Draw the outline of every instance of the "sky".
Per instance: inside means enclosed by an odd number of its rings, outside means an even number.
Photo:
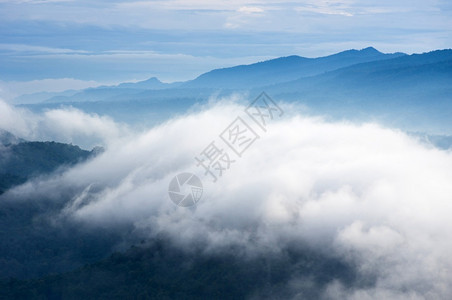
[[[353,48],[358,49],[372,46],[383,52],[396,52],[417,53],[452,47],[452,4],[446,0],[368,0],[364,1],[344,0],[265,1],[261,0],[240,1],[200,0],[116,1],[28,0],[0,0],[0,95],[4,98],[18,94],[40,91],[54,91],[145,79],[155,76],[166,82],[192,79],[204,72],[215,68],[255,62],[271,58],[296,54],[308,57],[322,56]]]

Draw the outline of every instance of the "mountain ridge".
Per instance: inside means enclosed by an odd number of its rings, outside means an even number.
[[[242,65],[226,68],[215,69],[205,73],[190,81],[184,83],[182,86],[189,87],[205,87],[240,88],[244,88],[256,86],[253,82],[260,80],[262,86],[271,83],[278,83],[297,79],[303,77],[312,76],[343,67],[369,61],[376,61],[399,57],[407,54],[399,53],[386,54],[379,51],[372,47],[368,47],[360,50],[353,49],[322,57],[312,58],[308,58],[295,55],[277,58],[261,62],[246,65]],[[230,78],[235,76],[235,81]]]
[[[14,103],[21,104],[30,104],[46,102],[51,103],[81,101],[105,101],[114,96],[116,97],[120,93],[127,95],[134,95],[146,90],[160,90],[184,88],[232,88],[249,89],[258,86],[264,86],[270,83],[277,83],[294,80],[302,77],[314,75],[342,67],[366,61],[389,59],[393,57],[399,57],[407,54],[399,52],[385,54],[372,47],[368,47],[360,50],[352,49],[322,57],[310,58],[294,55],[276,58],[245,65],[240,65],[227,68],[223,68],[215,69],[200,75],[194,79],[182,82],[165,83],[160,81],[157,77],[152,77],[143,81],[135,82],[126,82],[111,86],[102,86],[84,89],[77,91],[70,90],[59,93],[48,93],[49,98],[45,99],[46,93],[41,93],[22,95],[15,98]],[[237,71],[249,73],[256,72],[248,69],[258,68],[258,72],[265,72],[266,79],[263,81],[262,74],[250,75],[251,77],[245,80],[241,78],[236,79],[234,84],[227,84],[228,78],[236,75],[228,73]],[[217,76],[218,72],[222,78],[216,79],[212,83],[209,77],[212,75]],[[302,70],[304,63],[308,65],[309,69]],[[203,84],[207,77],[208,82]],[[32,99],[36,96],[36,100]],[[257,82],[258,79],[262,81]]]
[[[90,151],[84,150],[79,147],[74,145],[54,142],[46,142],[28,141],[18,138],[7,131],[0,129],[0,195],[16,185],[19,185],[34,177],[51,173],[64,166],[71,166],[86,160],[100,152],[99,148],[95,148]]]
[[[312,113],[341,118],[345,117],[360,120],[371,118],[390,126],[398,126],[409,131],[427,131],[432,134],[449,134],[452,130],[452,98],[452,49],[437,50],[420,54],[400,54],[385,56],[373,47],[360,50],[349,50],[324,58],[309,59],[291,56],[254,64],[251,68],[253,72],[243,71],[244,76],[253,82],[249,84],[241,77],[234,77],[237,68],[248,70],[249,66],[239,66],[214,72],[224,72],[213,80],[221,85],[212,84],[205,87],[196,87],[187,83],[182,83],[174,88],[156,89],[136,89],[128,88],[91,90],[87,93],[81,93],[76,96],[66,97],[48,103],[23,106],[35,111],[58,108],[62,105],[69,105],[88,112],[111,115],[115,120],[143,124],[154,125],[188,109],[194,105],[206,103],[214,95],[219,98],[228,97],[235,93],[257,95],[264,90],[277,100],[301,103],[310,108]],[[313,63],[316,75],[300,77],[299,68],[290,61],[299,61]],[[365,58],[363,62],[351,64],[340,61],[345,57],[356,57],[357,53]],[[227,84],[231,80],[238,82],[243,86],[235,89],[233,84]],[[346,64],[339,68],[332,68],[332,62],[339,62],[335,66]],[[382,59],[368,61],[375,54]],[[263,66],[263,72],[255,70],[254,66]],[[273,64],[281,66],[278,70],[268,66]],[[275,74],[282,74],[278,81]]]

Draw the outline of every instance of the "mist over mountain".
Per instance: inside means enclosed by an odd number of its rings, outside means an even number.
[[[64,97],[66,97],[71,96],[81,91],[75,90],[65,90],[67,91],[59,92],[43,92],[28,94],[21,95],[15,98],[14,99],[14,103],[25,104],[34,104],[49,101],[49,99],[60,99],[58,98],[64,99]]]
[[[283,57],[249,65],[245,65],[222,69],[213,70],[200,76],[193,80],[182,85],[185,87],[202,88],[241,89],[249,89],[253,87],[280,83],[290,81],[304,77],[313,76],[337,69],[356,64],[372,61],[377,61],[404,56],[404,53],[386,54],[382,53],[372,47],[359,50],[349,50],[325,57],[313,58],[308,58],[296,56]]]
[[[93,156],[101,151],[100,149],[94,149],[90,151],[83,150],[76,146],[66,144],[51,142],[31,142],[18,138],[6,131],[2,130],[0,134],[0,194],[17,185],[24,183],[31,178],[44,175],[48,175],[60,168],[64,167],[68,168]]]
[[[12,134],[6,130],[0,129],[0,145],[4,146],[6,145],[17,144],[24,141],[24,140],[17,137]]]
[[[418,137],[372,123],[361,124],[333,121],[303,115],[303,109],[291,103],[279,103],[286,116],[274,121],[242,158],[234,157],[235,161],[216,184],[196,165],[193,158],[238,116],[246,109],[233,99],[225,99],[146,130],[107,141],[104,153],[52,175],[34,178],[0,195],[1,262],[0,298],[36,298],[99,297],[119,298],[131,295],[157,299],[184,297],[194,299],[210,297],[263,299],[286,298],[355,299],[368,298],[442,298],[449,293],[451,267],[449,258],[450,204],[452,169],[451,152],[437,148]],[[187,171],[195,172],[203,180],[204,198],[192,209],[175,206],[168,198],[168,183],[175,175]],[[72,111],[53,125],[60,127],[70,118],[94,121],[108,133],[118,126],[109,120]],[[444,272],[439,277],[432,265],[442,265]],[[425,218],[426,207],[430,210],[431,218]],[[84,126],[71,134],[79,134]]]
[[[202,90],[214,91],[218,89],[227,90],[247,90],[257,87],[295,80],[304,77],[317,75],[325,72],[360,63],[372,61],[378,61],[407,55],[402,53],[384,54],[371,47],[360,50],[349,50],[325,57],[313,58],[308,58],[297,56],[282,57],[249,65],[245,65],[222,69],[216,69],[201,75],[195,79],[185,82],[178,82],[169,84],[163,83],[154,77],[144,81],[133,83],[123,83],[116,86],[105,86],[86,89],[78,93],[66,92],[59,95],[53,95],[43,102],[55,102],[102,101],[126,101],[150,98],[154,95],[162,98],[174,97],[175,93],[180,97],[185,95],[189,97],[199,95],[204,98]],[[144,93],[143,90],[161,90],[163,89],[177,89],[173,91],[164,91],[152,93]],[[22,97],[18,97],[15,102],[20,103]],[[26,95],[27,102],[33,95]],[[41,99],[41,93],[37,97]]]
[[[348,92],[349,94],[364,97],[371,97],[376,93],[384,101],[393,93],[398,96],[408,96],[406,90],[415,88],[412,92],[412,96],[416,95],[420,93],[419,98],[424,97],[434,90],[440,89],[437,94],[444,97],[443,93],[450,90],[452,55],[452,50],[440,50],[422,54],[415,54],[386,60],[363,63],[350,66],[322,74],[285,83],[267,86],[275,91],[281,92],[299,94],[316,91],[320,94],[327,100],[331,101],[332,97],[328,94],[334,89],[338,92],[333,96],[342,96],[339,94]],[[310,93],[305,96],[310,99]],[[337,104],[341,104],[340,97]],[[406,99],[400,99],[401,102]]]
[[[47,97],[43,102],[55,103],[73,101],[89,101],[93,102],[98,101],[121,101],[125,95],[133,97],[140,94],[146,90],[158,90],[178,87],[181,83],[172,83],[170,84],[162,82],[155,77],[153,77],[147,80],[131,83],[122,83],[115,86],[103,86],[91,88],[76,92],[69,91],[61,93],[54,93],[51,97]],[[26,99],[32,98],[33,95],[26,95]],[[16,101],[20,101],[20,96]]]
[[[133,83],[121,83],[115,87],[119,89],[123,88],[144,89],[144,90],[149,89],[163,89],[177,86],[181,83],[172,83],[170,84],[161,82],[158,78],[154,77],[153,77],[146,80]]]
[[[48,178],[60,176],[70,168],[94,158],[104,150],[98,148],[88,151],[73,145],[53,142],[31,142],[20,139],[8,132],[1,131],[0,158],[0,238],[2,242],[0,246],[0,278],[28,278],[72,270],[88,262],[92,262],[104,258],[111,250],[112,245],[118,242],[118,238],[114,239],[116,233],[111,231],[105,233],[100,230],[91,233],[85,229],[70,224],[55,226],[54,221],[49,217],[58,214],[70,197],[62,190],[58,191],[62,197],[54,201],[48,201],[48,195],[31,194],[20,201],[14,202],[15,197],[7,196],[10,190]],[[4,299],[6,289],[2,288],[0,298]]]
[[[0,0],[0,300],[147,300],[452,300],[452,2],[447,0],[378,1],[326,0],[267,1],[181,0],[95,1],[49,0]]]
[[[259,88],[268,92],[278,98],[288,101],[300,101],[317,113],[323,113],[341,118],[362,119],[374,118],[384,122],[389,125],[417,131],[423,130],[440,133],[449,133],[452,129],[452,50],[441,50],[423,54],[417,54],[386,60],[359,64],[340,69],[316,76],[300,79],[290,82]]]
[[[172,116],[185,112],[191,107],[205,103],[213,97],[220,98],[237,94],[257,94],[264,91],[281,100],[304,104],[314,114],[326,114],[338,119],[349,118],[359,121],[371,118],[391,126],[400,127],[410,131],[427,131],[432,134],[446,134],[452,127],[450,112],[452,103],[450,99],[452,82],[452,50],[441,50],[420,54],[407,55],[402,53],[384,54],[370,47],[362,50],[350,50],[329,56],[312,59],[295,56],[284,57],[254,64],[216,70],[203,74],[194,80],[182,83],[164,84],[153,78],[143,82],[122,84],[112,87],[91,88],[68,96],[55,96],[41,103],[24,106],[35,111],[58,108],[62,105],[76,107],[88,112],[111,115],[115,120],[138,124],[157,124]]]
[[[49,299],[84,298],[215,299],[446,299],[451,292],[452,267],[450,260],[452,162],[451,154],[452,106],[452,50],[441,50],[420,54],[384,54],[371,47],[314,59],[290,56],[244,66],[213,70],[191,81],[168,84],[156,79],[47,95],[39,94],[34,104],[33,95],[23,96],[32,103],[14,106],[0,100],[0,193],[0,298]],[[243,156],[230,156],[233,160],[216,183],[193,160],[239,116],[257,133],[259,139]],[[195,207],[185,208],[174,205],[168,197],[168,183],[182,172],[191,172],[203,180],[203,197]],[[257,127],[244,111],[261,91],[266,91],[284,112],[280,119],[272,119],[265,131]],[[222,143],[222,152],[230,149]]]

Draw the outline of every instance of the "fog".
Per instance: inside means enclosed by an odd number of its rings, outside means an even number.
[[[8,131],[21,138],[28,140],[46,141],[48,140],[75,144],[85,148],[91,148],[95,146],[105,145],[119,138],[128,132],[127,125],[115,123],[110,117],[93,114],[88,114],[76,109],[69,107],[59,109],[47,110],[41,114],[33,113],[24,108],[15,107],[0,99],[0,128]]]
[[[255,126],[259,138],[240,158],[229,152],[234,161],[215,183],[194,160],[213,140],[227,151],[227,146],[221,143],[218,136],[239,115],[252,126],[242,107],[235,102],[223,100],[208,105],[194,112],[169,120],[163,124],[142,132],[134,132],[104,116],[89,115],[74,109],[53,110],[37,115],[0,103],[1,116],[0,127],[24,137],[49,138],[70,142],[89,140],[91,144],[102,143],[107,150],[90,161],[72,168],[61,175],[29,182],[8,192],[5,197],[26,199],[30,195],[45,195],[58,199],[65,188],[75,191],[72,198],[56,218],[82,223],[93,227],[132,223],[137,233],[149,238],[164,234],[177,245],[189,249],[194,245],[202,245],[204,252],[221,251],[233,245],[250,255],[254,253],[277,253],[291,243],[299,243],[331,254],[356,266],[359,276],[376,278],[376,284],[368,288],[346,288],[336,281],[324,290],[324,298],[379,299],[444,299],[452,293],[452,260],[448,257],[452,250],[452,153],[421,142],[401,131],[370,123],[331,122],[319,117],[306,116],[295,106],[281,104],[285,115],[270,122],[266,133]],[[168,198],[168,184],[173,177],[182,172],[193,172],[199,176],[204,186],[203,196],[196,206],[189,208],[178,207]],[[293,278],[286,288],[297,289],[297,278]]]

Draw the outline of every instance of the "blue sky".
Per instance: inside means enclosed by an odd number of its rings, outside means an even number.
[[[194,0],[120,1],[21,0],[15,1],[0,0],[0,88],[3,95],[42,90],[60,90],[72,87],[92,86],[102,83],[139,80],[155,76],[164,81],[187,80],[213,68],[253,62],[270,58],[295,54],[310,57],[326,55],[352,48],[358,49],[373,46],[384,52],[423,52],[437,49],[450,48],[452,43],[452,5],[450,1],[436,0],[372,0],[364,1],[344,0],[264,1],[260,0],[242,1]]]

